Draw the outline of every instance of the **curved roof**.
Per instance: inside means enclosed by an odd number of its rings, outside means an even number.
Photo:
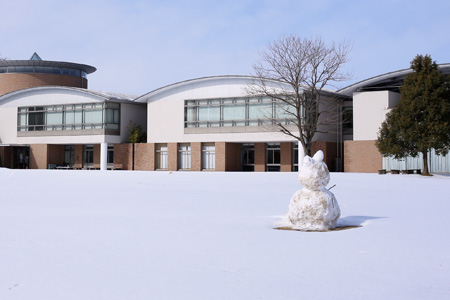
[[[168,85],[154,90],[139,97],[134,100],[137,102],[147,102],[153,98],[153,99],[157,98],[165,93],[177,92],[177,91],[197,88],[202,87],[208,84],[215,84],[220,85],[230,83],[234,84],[249,85],[254,84],[259,79],[253,76],[239,75],[221,75],[219,76],[213,76],[191,79]],[[266,82],[271,84],[273,88],[278,89],[289,90],[293,87],[286,83],[279,81],[271,79],[264,79]],[[326,89],[323,90],[324,93],[337,94],[336,92]]]
[[[216,81],[221,82],[228,80],[238,80],[244,83],[248,84],[252,83],[256,78],[251,76],[235,75],[221,75],[219,76],[213,76],[191,79],[175,83],[156,89],[139,97],[134,100],[137,102],[146,102],[150,98],[171,90],[174,89],[181,88],[194,85],[199,85],[203,83]]]
[[[413,72],[414,71],[410,68],[387,73],[366,79],[343,88],[336,91],[343,94],[348,96],[352,96],[354,92],[386,90],[399,92],[399,89],[403,82],[405,75]],[[438,67],[440,71],[446,74],[450,74],[450,62],[445,64],[439,64]]]
[[[4,100],[5,101],[8,102],[7,99],[12,96],[23,94],[35,91],[55,90],[68,91],[74,91],[83,94],[83,93],[96,96],[106,101],[113,101],[126,102],[133,101],[137,96],[129,95],[103,92],[99,91],[94,91],[81,88],[74,87],[58,86],[40,86],[38,87],[33,87],[19,90],[8,93],[0,96],[0,106]]]
[[[52,67],[67,68],[80,70],[86,72],[88,75],[98,70],[94,67],[89,65],[67,62],[50,61],[40,60],[0,60],[0,67],[13,66],[31,66]]]

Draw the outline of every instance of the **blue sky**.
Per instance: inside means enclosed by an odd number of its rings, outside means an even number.
[[[344,69],[353,73],[353,79],[340,85],[341,87],[372,76],[409,67],[410,62],[416,54],[429,54],[439,63],[450,63],[450,0],[409,1],[397,0],[360,1],[317,0],[311,1],[295,0],[248,0],[228,1],[194,0],[188,1],[154,0],[81,0],[73,1],[39,0],[0,0],[0,6],[2,10],[0,44],[0,55],[12,59],[29,59],[35,51],[45,60],[66,61],[94,65],[98,70],[89,76],[89,89],[140,95],[163,86],[187,79],[215,75],[248,75],[252,73],[252,65],[259,60],[258,52],[264,49],[268,43],[286,34],[296,34],[302,37],[320,36],[327,42],[349,41],[354,45],[350,56],[351,60]]]

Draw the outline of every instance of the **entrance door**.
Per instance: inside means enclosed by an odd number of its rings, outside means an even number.
[[[14,147],[14,151],[13,157],[14,161],[13,162],[13,168],[16,169],[25,169],[29,168],[29,154],[30,152],[29,147]]]

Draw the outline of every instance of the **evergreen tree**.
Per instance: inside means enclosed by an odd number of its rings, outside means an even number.
[[[446,155],[450,149],[450,78],[438,70],[438,66],[429,55],[417,55],[411,63],[412,73],[405,76],[404,83],[401,89],[401,99],[397,106],[388,114],[386,120],[382,124],[376,144],[380,152],[385,156],[393,155],[396,159],[408,156],[416,156],[421,152],[423,156],[424,175],[428,175],[427,152],[433,148],[437,154]]]
[[[147,139],[147,135],[146,134],[143,130],[141,125],[137,125],[135,124],[130,120],[128,127],[127,126],[129,136],[128,141],[130,143],[145,143]]]

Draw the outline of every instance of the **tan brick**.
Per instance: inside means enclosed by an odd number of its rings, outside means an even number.
[[[354,172],[375,173],[382,168],[382,157],[375,144],[375,141],[345,141],[344,146],[344,172]]]
[[[2,95],[14,91],[22,89],[27,88],[42,86],[64,86],[84,88],[88,88],[88,82],[86,78],[65,75],[49,74],[34,74],[12,73],[2,73],[0,76],[0,95]]]
[[[30,146],[30,158],[29,165],[30,169],[47,169],[48,167],[48,145],[46,144],[33,144],[31,145]]]
[[[201,171],[201,162],[202,148],[202,144],[198,142],[193,142],[195,143],[191,143],[191,170],[194,171]]]
[[[266,170],[266,144],[264,143],[255,143],[254,146],[255,158],[255,162],[254,171],[257,172],[265,172]]]
[[[176,143],[168,143],[168,170],[173,171],[177,171],[178,163],[178,144]]]
[[[136,143],[138,144],[134,144],[135,152],[135,170],[139,170],[154,171],[155,169],[155,144],[153,143]]]
[[[115,144],[114,147],[114,168],[120,168],[124,170],[133,170],[134,168],[134,153],[133,144],[129,143],[124,143],[122,144]]]

